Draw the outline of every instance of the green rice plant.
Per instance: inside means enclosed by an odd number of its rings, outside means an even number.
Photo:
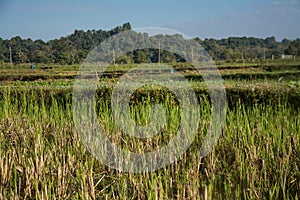
[[[44,88],[34,89],[30,88],[24,89],[6,87],[0,89],[0,199],[297,199],[300,191],[300,117],[299,111],[283,100],[262,102],[257,102],[250,104],[239,101],[227,110],[226,123],[215,147],[205,158],[199,158],[199,152],[202,142],[208,131],[211,116],[210,101],[206,94],[198,93],[200,119],[197,133],[194,141],[183,155],[179,157],[177,161],[166,167],[152,172],[136,173],[121,172],[107,167],[91,155],[81,141],[78,133],[74,126],[72,111],[72,95],[69,91],[51,90]],[[122,148],[138,152],[150,151],[167,144],[175,135],[180,122],[180,107],[172,93],[165,93],[156,88],[152,91],[143,89],[135,94],[141,98],[131,100],[128,112],[131,117],[137,124],[144,126],[151,122],[151,105],[160,104],[166,111],[166,119],[163,128],[153,138],[143,139],[132,137],[125,133],[116,123],[112,114],[109,90],[98,91],[97,102],[97,108],[98,120],[104,128],[106,136]]]

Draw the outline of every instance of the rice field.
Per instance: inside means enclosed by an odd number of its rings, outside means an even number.
[[[73,77],[78,66],[71,67],[55,66],[47,71],[38,68],[34,71],[18,66],[25,71],[17,75],[14,68],[4,69],[7,73],[1,73],[0,90],[0,199],[300,199],[300,114],[299,110],[300,88],[297,64],[292,71],[293,75],[285,76],[279,81],[276,75],[265,71],[253,70],[249,63],[249,73],[261,73],[262,79],[250,78],[241,74],[236,80],[234,74],[239,73],[234,66],[231,72],[225,71],[231,77],[224,80],[228,101],[225,124],[216,145],[206,157],[200,158],[199,151],[210,126],[211,109],[210,100],[203,84],[198,79],[191,79],[191,84],[196,93],[199,104],[200,121],[194,140],[185,153],[169,166],[150,172],[138,173],[122,172],[108,167],[94,157],[87,149],[80,139],[80,135],[75,127],[72,109],[72,91]],[[131,137],[120,130],[117,126],[112,115],[110,98],[116,78],[103,77],[98,83],[104,86],[98,88],[96,98],[97,106],[97,118],[103,125],[107,138],[121,147],[136,152],[147,152],[167,144],[175,135],[180,123],[180,108],[174,94],[164,90],[143,88],[137,91],[131,99],[128,112],[138,125],[143,126],[151,121],[150,106],[159,102],[166,111],[166,125],[154,138],[144,139]],[[269,68],[276,67],[273,72],[279,73],[278,66],[270,64]],[[40,77],[33,81],[24,77]]]

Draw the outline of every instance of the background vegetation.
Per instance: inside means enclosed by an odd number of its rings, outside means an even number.
[[[12,63],[46,63],[69,64],[77,64],[82,62],[90,50],[91,50],[104,40],[123,31],[131,30],[131,26],[130,23],[126,23],[121,26],[118,26],[113,29],[108,31],[102,30],[90,30],[86,31],[80,30],[75,30],[73,34],[46,42],[40,39],[36,40],[29,39],[23,39],[18,36],[5,40],[0,38],[0,62],[10,62],[10,47],[12,52]],[[291,40],[285,39],[279,42],[273,37],[268,37],[264,39],[251,37],[229,37],[229,38],[217,40],[218,39],[203,39],[195,38],[195,40],[201,44],[207,52],[211,55],[214,60],[226,60],[230,61],[247,60],[259,60],[275,58],[280,58],[283,54],[295,56],[300,56],[300,39]],[[117,62],[122,63],[138,63],[151,61],[153,62],[158,59],[153,55],[154,53],[148,50],[141,50],[131,55],[120,58]],[[161,62],[169,62],[177,60],[174,56],[166,54],[161,54],[165,56],[161,58]]]

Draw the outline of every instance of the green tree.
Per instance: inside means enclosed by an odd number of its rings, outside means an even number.
[[[147,57],[143,50],[136,50],[134,53],[134,59],[135,63],[146,63],[150,62],[150,59],[148,58]]]
[[[128,22],[126,23],[124,23],[122,27],[124,31],[125,30],[132,30],[131,24]]]
[[[276,48],[277,46],[276,40],[274,36],[270,37],[267,37],[264,41],[264,43],[265,47],[270,48]]]
[[[16,63],[24,63],[28,62],[28,58],[26,53],[21,51],[17,51],[19,52],[16,52],[15,57],[14,59]]]
[[[296,56],[300,56],[300,39],[295,39],[297,40],[292,41],[289,45],[287,49],[285,50],[285,54],[293,55]]]
[[[116,59],[116,63],[123,64],[132,64],[134,62],[131,56],[129,55],[124,54],[122,55]]]

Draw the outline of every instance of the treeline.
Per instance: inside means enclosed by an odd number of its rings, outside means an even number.
[[[226,39],[222,39],[218,40],[214,39],[206,39],[202,41],[198,38],[194,39],[202,45],[215,60],[238,60],[242,59],[249,60],[280,58],[284,55],[290,55],[291,57],[295,57],[300,56],[300,39],[292,40],[284,39],[280,42],[276,41],[275,37],[274,36],[263,39],[251,37],[230,37]]]
[[[90,50],[94,48],[98,44],[110,37],[119,33],[127,30],[131,30],[131,26],[130,23],[126,23],[121,26],[118,26],[113,29],[108,31],[102,30],[90,30],[86,31],[80,30],[75,30],[73,34],[46,42],[42,40],[23,39],[18,36],[14,37],[9,40],[4,40],[0,37],[0,62],[10,62],[12,56],[12,63],[49,63],[70,64],[81,63],[85,58]]]
[[[18,36],[4,40],[0,37],[0,62],[7,63],[11,61],[14,63],[47,63],[72,64],[81,63],[86,57],[89,51],[108,38],[121,32],[132,29],[130,23],[126,23],[121,26],[118,26],[109,31],[101,30],[90,30],[86,31],[80,30],[75,30],[74,33],[68,36],[46,42],[42,40],[23,39]],[[235,61],[243,59],[247,60],[279,58],[283,55],[300,56],[300,39],[292,40],[284,39],[281,41],[276,41],[275,37],[268,37],[264,39],[251,37],[230,37],[226,39],[208,39],[202,40],[198,38],[194,39],[201,44],[207,52],[211,55],[214,60],[228,60]],[[116,59],[117,62],[122,63],[136,63],[153,61],[153,62],[157,61],[157,52],[154,50],[139,50],[127,55]],[[178,61],[178,56],[174,56],[167,52],[163,52],[161,59],[161,62],[169,62]]]

